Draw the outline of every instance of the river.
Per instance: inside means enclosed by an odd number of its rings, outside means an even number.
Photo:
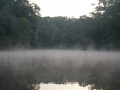
[[[11,90],[9,89],[15,90],[13,89],[20,90],[24,89],[27,90],[29,87],[29,90],[31,90],[35,87],[31,86],[34,84],[37,85],[41,85],[39,90],[78,90],[88,90],[88,86],[88,85],[95,84],[95,89],[109,89],[113,88],[117,90],[118,88],[119,90],[120,78],[120,52],[110,51],[91,51],[71,50],[17,50],[13,51],[0,51],[0,85],[0,89],[3,90]],[[72,84],[70,83],[66,83],[66,81],[69,82],[79,82],[77,83]],[[53,83],[48,83],[50,82],[55,82]],[[67,84],[65,86],[64,82],[65,83]],[[83,86],[87,86],[87,87],[83,87]]]

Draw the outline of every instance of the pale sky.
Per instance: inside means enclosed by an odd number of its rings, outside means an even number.
[[[72,17],[72,16],[76,18],[78,18],[82,15],[89,15],[89,12],[93,11],[95,6],[91,6],[92,3],[95,3],[96,5],[98,4],[97,0],[30,0],[31,2],[35,2],[41,9],[41,10],[40,12],[42,17],[47,16],[53,17],[56,16],[63,16]]]

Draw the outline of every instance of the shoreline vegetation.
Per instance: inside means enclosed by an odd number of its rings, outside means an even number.
[[[82,17],[81,15],[79,19],[73,18],[64,17],[60,16],[56,17],[41,17],[40,14],[40,8],[37,4],[33,3],[29,3],[29,1],[27,0],[8,0],[5,2],[2,0],[0,6],[0,49],[13,48],[28,48],[32,49],[43,48],[73,48],[77,47],[87,51],[88,48],[92,48],[97,50],[101,49],[114,50],[120,49],[120,21],[119,22],[120,17],[119,12],[120,12],[119,8],[119,4],[120,2],[116,0],[111,1],[111,0],[108,1],[104,0],[100,0],[99,6],[97,7],[95,12],[91,12],[89,17],[84,15]]]
[[[59,16],[57,17],[40,17],[40,8],[36,3],[31,3],[27,0],[1,0],[0,3],[0,63],[0,90],[34,90],[35,88],[34,86],[42,82],[46,82],[44,83],[51,82],[62,83],[68,81],[77,81],[81,85],[88,85],[95,84],[95,89],[112,90],[120,90],[120,47],[120,4],[119,0],[99,0],[99,6],[97,7],[95,12],[91,12],[90,16],[82,16],[78,19]]]

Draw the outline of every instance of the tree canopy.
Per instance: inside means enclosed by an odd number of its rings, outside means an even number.
[[[34,46],[36,42],[34,39],[34,41],[32,40],[33,38],[36,39],[37,25],[37,16],[41,15],[39,13],[40,8],[36,5],[38,4],[30,4],[28,0],[1,0],[0,7],[0,46],[1,48],[12,47],[16,46],[18,44],[26,46]]]
[[[112,49],[119,50],[120,48],[120,1],[118,0],[99,0],[99,5],[101,6],[96,7],[96,11],[91,13],[90,17],[86,16],[82,16],[78,19],[74,18],[62,17],[61,16],[57,17],[40,17],[40,8],[34,3],[30,4],[28,0],[1,0],[0,5],[0,49],[2,49],[14,47],[18,47],[18,48],[22,47],[29,48],[27,47],[36,48],[81,48],[85,50],[90,48],[99,50],[100,49]],[[40,82],[39,78],[42,81],[46,80],[47,76],[48,75],[52,75],[48,77],[50,79],[45,82],[47,82],[52,80],[54,81],[58,81],[62,80],[63,77],[69,79],[69,80],[73,79],[77,76],[79,83],[86,82],[86,84],[95,83],[97,83],[95,84],[101,86],[106,90],[119,90],[120,88],[119,83],[120,85],[120,80],[119,73],[120,71],[119,62],[118,60],[115,64],[114,62],[115,67],[111,65],[114,63],[108,62],[110,61],[104,63],[108,63],[106,64],[99,62],[92,67],[88,66],[90,65],[85,64],[81,67],[76,69],[76,68],[71,69],[72,65],[72,61],[71,63],[70,61],[68,66],[64,65],[66,69],[64,72],[64,68],[61,68],[58,66],[57,69],[55,65],[52,61],[50,64],[46,63],[51,61],[44,58],[40,60],[39,59],[35,61],[35,59],[28,64],[27,60],[24,62],[20,62],[18,68],[13,67],[17,64],[9,62],[8,57],[5,61],[2,57],[0,60],[1,63],[0,66],[2,68],[0,72],[0,85],[2,89],[3,90],[20,90],[24,88],[24,90],[31,90],[35,87],[32,87],[33,81],[34,83],[38,83]],[[56,71],[60,71],[62,72],[55,78],[54,79],[54,75],[51,73],[58,73]],[[74,76],[73,74],[75,70],[77,72],[79,72]],[[18,69],[22,67],[21,66],[24,66],[24,70]],[[70,73],[65,73],[67,75],[62,74],[66,71]],[[27,66],[31,66],[29,70]],[[55,72],[51,71],[55,69],[56,70]],[[12,82],[13,78],[16,81]],[[64,64],[62,60],[61,65]],[[6,85],[8,85],[11,87],[6,87]],[[50,68],[46,68],[46,64],[48,67]],[[70,77],[72,75],[75,77]],[[8,74],[10,71],[10,75]],[[28,86],[30,87],[32,88],[28,88]],[[66,64],[65,60],[64,63]],[[90,74],[87,73],[90,72]],[[78,76],[81,75],[81,77]],[[92,82],[91,80],[92,77]],[[22,87],[19,86],[21,85]]]
[[[43,48],[57,47],[55,48],[62,47],[67,47],[65,48],[72,47],[80,47],[84,49],[86,49],[90,46],[94,47],[96,49],[105,48],[103,49],[109,48],[107,49],[114,48],[120,48],[120,35],[119,37],[120,31],[119,32],[120,25],[120,21],[119,23],[120,15],[120,4],[119,0],[99,0],[99,5],[100,6],[96,7],[96,12],[92,12],[90,17],[86,16],[82,16],[78,19],[74,18],[62,17],[61,16],[57,17],[40,17],[40,12],[39,14],[40,9],[38,5],[34,3],[30,4],[28,0],[7,0],[6,2],[2,0],[0,4],[0,47],[2,48],[19,46],[37,48]]]

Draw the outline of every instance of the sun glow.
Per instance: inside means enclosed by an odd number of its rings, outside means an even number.
[[[78,18],[79,17],[82,15],[90,15],[88,14],[92,11],[94,11],[95,6],[92,6],[90,5],[94,3],[96,6],[98,3],[98,1],[96,0],[30,0],[31,2],[35,2],[36,4],[40,6],[41,10],[41,16],[44,16],[42,17],[47,16],[53,17],[56,16],[61,16],[74,17]]]

